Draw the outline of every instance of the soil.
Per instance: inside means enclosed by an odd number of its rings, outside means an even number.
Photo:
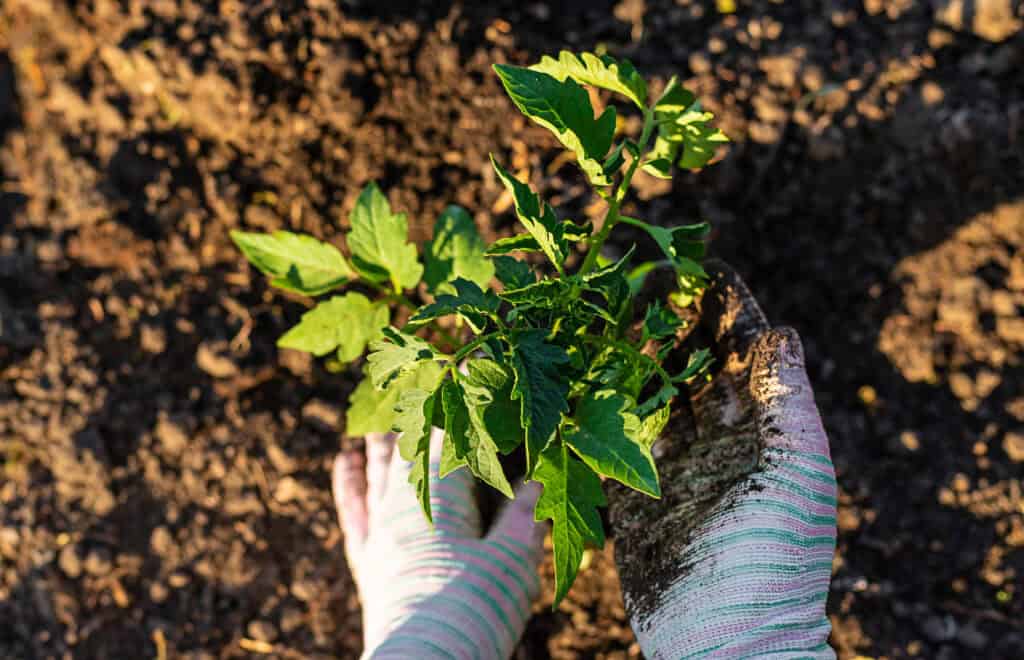
[[[662,80],[677,72],[704,98],[734,141],[716,166],[665,183],[645,178],[625,212],[664,224],[707,218],[714,227],[712,251],[739,269],[772,321],[800,331],[841,484],[840,535],[829,607],[839,657],[1024,658],[1024,75],[1020,3],[1005,0],[1006,13],[962,12],[908,0],[786,2],[669,0],[454,3],[446,2],[7,0],[0,11],[0,616],[0,658],[105,658],[356,657],[360,648],[359,606],[343,558],[326,479],[356,372],[329,373],[320,362],[275,347],[274,341],[306,308],[275,291],[241,262],[227,231],[289,228],[337,241],[360,187],[376,179],[422,241],[444,204],[469,207],[487,239],[509,231],[513,221],[486,159],[489,152],[525,172],[564,215],[600,218],[583,182],[543,130],[518,117],[488,68],[493,62],[528,62],[563,48],[606,48]],[[546,594],[529,625],[518,657],[621,658],[640,655],[625,618],[610,548],[592,553],[571,595],[551,612],[551,566],[545,565]],[[654,247],[623,228],[619,245],[638,239],[645,254]]]

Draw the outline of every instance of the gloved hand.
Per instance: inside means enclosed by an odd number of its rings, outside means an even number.
[[[624,488],[613,487],[608,498],[625,605],[642,650],[647,658],[835,658],[827,642],[830,627],[825,612],[836,533],[836,484],[828,443],[805,371],[800,340],[791,328],[772,329],[744,283],[725,265],[708,264],[713,281],[701,302],[701,327],[722,367],[712,381],[690,392],[690,405],[670,421],[665,435],[654,448],[664,494],[659,502]]]
[[[408,478],[411,465],[399,458],[393,435],[367,435],[365,459],[361,451],[339,454],[333,467],[333,487],[349,564],[363,604],[364,658],[508,658],[524,630],[532,602],[539,593],[538,565],[542,556],[544,528],[533,521],[533,510],[540,488],[529,484],[518,489],[516,499],[507,505],[484,539],[480,537],[480,517],[473,494],[473,479],[465,468],[438,480],[438,463],[443,432],[435,428],[431,440],[431,501],[435,530],[429,529]]]

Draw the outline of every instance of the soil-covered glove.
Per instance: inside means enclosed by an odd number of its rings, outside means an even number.
[[[394,451],[395,440],[393,435],[374,435],[366,437],[366,456],[357,451],[339,454],[333,469],[333,486],[349,564],[363,605],[364,658],[508,658],[525,628],[532,601],[539,595],[538,565],[543,551],[544,528],[533,522],[533,508],[540,490],[528,484],[518,490],[516,499],[503,510],[486,536],[481,538],[480,517],[474,496],[472,476],[464,469],[438,479],[438,463],[443,432],[435,428],[431,439],[430,496],[435,529],[429,528],[408,478],[411,466]]]
[[[710,382],[690,392],[690,405],[673,419],[655,448],[664,496],[659,502],[616,486],[609,494],[610,517],[616,538],[616,554],[627,611],[641,647],[647,658],[835,658],[827,642],[830,627],[825,612],[836,533],[836,483],[828,444],[804,366],[802,346],[795,330],[771,329],[746,286],[726,265],[709,263],[713,281],[701,302],[701,330],[712,344],[721,369]]]

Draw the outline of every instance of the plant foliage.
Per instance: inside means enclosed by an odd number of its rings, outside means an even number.
[[[512,199],[523,233],[485,244],[471,215],[463,207],[448,206],[436,221],[433,237],[420,252],[409,239],[406,214],[393,211],[384,193],[372,182],[362,191],[350,215],[346,257],[335,245],[283,231],[267,234],[233,232],[232,237],[244,255],[280,289],[313,297],[347,286],[350,290],[321,301],[278,340],[279,347],[335,356],[338,363],[354,362],[368,350],[363,379],[350,397],[346,426],[349,435],[396,430],[400,455],[414,466],[409,477],[429,521],[429,439],[432,426],[445,429],[440,476],[462,468],[511,499],[514,493],[502,457],[522,451],[527,477],[544,485],[535,512],[538,521],[551,520],[558,603],[574,581],[586,546],[600,546],[605,540],[598,508],[605,504],[601,479],[612,479],[656,498],[662,493],[650,448],[668,421],[672,401],[681,383],[702,375],[710,361],[708,351],[695,351],[677,374],[664,368],[683,322],[672,308],[657,302],[638,310],[636,296],[645,276],[658,266],[675,269],[679,290],[674,302],[686,304],[707,282],[701,263],[709,227],[705,222],[664,227],[619,213],[638,168],[656,177],[671,178],[673,168],[696,169],[707,165],[725,138],[693,95],[672,78],[652,103],[647,82],[629,62],[604,55],[562,53],[528,68],[499,64],[494,69],[517,108],[560,140],[609,209],[599,230],[565,219],[525,181],[491,158],[494,171]],[[601,261],[601,249],[614,227],[622,222],[645,231],[663,255],[657,262],[633,263],[633,249],[616,262]],[[642,113],[643,127],[638,138],[618,134],[613,104],[596,115],[585,85],[622,96]]]

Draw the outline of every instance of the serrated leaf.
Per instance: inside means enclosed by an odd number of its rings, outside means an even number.
[[[349,398],[349,404],[346,413],[346,435],[353,437],[363,436],[369,433],[381,433],[390,431],[394,423],[395,414],[394,409],[402,392],[409,389],[422,389],[430,391],[434,390],[442,373],[442,368],[437,362],[421,362],[418,368],[394,380],[383,390],[378,390],[368,375],[364,377]]]
[[[612,389],[634,398],[639,394],[645,382],[647,370],[633,354],[610,346],[602,349],[588,361],[586,374],[583,379],[583,386],[588,388],[597,385],[605,386],[600,389]]]
[[[710,125],[710,121],[714,116],[710,113],[703,113],[700,119],[693,119],[682,124],[683,140],[683,149],[678,161],[679,166],[686,169],[700,169],[714,157],[719,145],[729,142],[728,138],[721,130]]]
[[[646,309],[643,330],[643,341],[645,342],[650,339],[661,340],[675,335],[676,331],[682,326],[683,322],[672,309],[664,306],[657,300]]]
[[[388,324],[390,313],[387,304],[373,303],[360,293],[351,292],[341,296],[336,296],[321,302],[313,309],[303,314],[300,322],[279,338],[277,342],[278,347],[306,351],[319,357],[337,349],[337,359],[344,364],[361,356],[368,343],[380,338],[382,329]]]
[[[626,275],[626,268],[635,249],[635,245],[630,247],[626,254],[614,263],[587,274],[583,278],[583,285],[586,289],[598,293],[605,299],[610,319],[613,323],[618,323],[623,314],[625,305],[630,301],[630,290]]]
[[[526,434],[527,477],[531,474],[540,454],[554,438],[562,413],[568,411],[567,393],[569,384],[559,365],[568,362],[569,357],[561,347],[547,343],[545,330],[529,330],[520,333],[512,338],[512,354],[511,361],[515,376],[512,398],[520,402],[521,425]]]
[[[408,242],[408,223],[405,213],[393,213],[387,199],[376,185],[371,182],[362,191],[350,216],[351,231],[347,238],[352,254],[352,263],[364,278],[374,282],[389,282],[395,291],[414,287],[419,282],[424,270],[418,260],[416,246]]]
[[[424,247],[424,280],[432,293],[448,293],[452,291],[451,282],[459,277],[473,282],[482,288],[486,288],[494,275],[494,265],[485,255],[487,246],[480,236],[472,218],[465,209],[455,205],[451,205],[445,208],[435,224],[433,240],[426,243]]]
[[[575,425],[568,428],[564,434],[564,440],[589,467],[599,474],[616,480],[634,489],[657,498],[661,495],[657,472],[649,449],[635,440],[641,428],[640,419],[631,412],[634,403],[611,389],[587,393],[577,404],[574,417]]]
[[[710,367],[714,360],[709,349],[705,348],[692,352],[689,357],[687,365],[682,372],[672,378],[673,382],[682,382],[690,379],[707,371]]]
[[[582,84],[591,85],[622,94],[631,100],[641,109],[645,107],[647,96],[647,86],[645,80],[636,70],[632,63],[625,59],[618,61],[607,55],[595,55],[591,53],[582,53],[578,56],[564,49],[557,60],[549,56],[544,56],[541,62],[530,67],[533,70],[546,73],[560,80],[570,77]]]
[[[429,493],[430,486],[429,479],[430,438],[435,405],[437,405],[437,393],[421,389],[410,389],[402,393],[395,407],[396,413],[392,430],[400,434],[397,444],[401,457],[413,464],[408,480],[415,488],[421,507],[428,522],[433,524]]]
[[[655,226],[647,223],[635,222],[634,225],[642,228],[650,234],[665,255],[673,264],[679,276],[688,278],[695,286],[701,286],[708,278],[699,261],[703,258],[706,248],[704,241],[710,227],[706,222],[669,228]]]
[[[605,540],[602,522],[597,507],[606,503],[600,480],[589,467],[569,455],[565,443],[555,442],[540,455],[532,479],[543,484],[543,491],[535,507],[535,520],[539,522],[550,519],[552,523],[552,537],[556,587],[553,607],[557,606],[568,592],[578,572],[584,548],[589,545],[601,548]]]
[[[634,412],[639,416],[647,415],[662,406],[666,405],[678,394],[678,390],[670,383],[664,383],[658,391],[648,399],[637,406]]]
[[[539,71],[497,63],[494,67],[513,102],[524,114],[535,122],[551,130],[564,146],[575,154],[580,167],[594,186],[607,186],[613,182],[603,170],[602,163],[611,146],[616,123],[616,113],[614,107],[609,106],[596,120],[588,94],[580,85],[570,78],[560,79]]]
[[[480,333],[486,324],[488,317],[498,311],[501,302],[497,295],[489,290],[485,292],[473,282],[458,277],[452,284],[455,294],[440,294],[433,303],[421,307],[409,320],[410,326],[416,327],[440,317],[457,314],[464,318],[475,332]]]
[[[521,404],[513,398],[514,376],[506,367],[492,360],[482,358],[470,360],[466,363],[466,374],[459,378],[469,412],[470,421],[476,432],[483,439],[489,439],[500,453],[507,455],[521,445],[525,439],[520,417]]]
[[[558,306],[565,306],[578,296],[578,292],[574,292],[574,284],[578,284],[574,275],[566,278],[548,279],[542,279],[536,282],[517,289],[506,289],[499,294],[500,297],[516,306],[523,306],[552,308]]]
[[[523,261],[507,256],[497,256],[492,259],[494,263],[497,278],[506,289],[517,289],[536,283],[536,276],[529,264]]]
[[[471,413],[462,388],[454,379],[443,384],[442,397],[445,421],[446,442],[451,442],[456,460],[463,460],[475,476],[511,499],[514,495],[500,462],[497,447],[489,435],[478,433],[471,419]]]
[[[319,295],[338,287],[354,277],[355,273],[337,248],[329,243],[320,241],[310,236],[281,231],[267,234],[231,231],[231,238],[246,257],[258,270],[271,277],[271,285],[282,289],[310,296]]]
[[[529,234],[520,234],[498,239],[489,246],[486,251],[486,256],[495,256],[506,255],[512,252],[538,252],[543,250],[536,238]],[[562,225],[562,238],[567,242],[582,242],[591,236],[593,227],[591,222],[579,226],[570,220],[563,220]]]
[[[401,332],[393,328],[384,328],[382,332],[386,340],[379,340],[370,344],[371,353],[367,357],[367,371],[377,389],[383,389],[394,379],[415,369],[423,362],[437,359],[437,354],[431,345],[418,337]]]
[[[638,432],[634,435],[634,439],[649,450],[660,436],[670,419],[671,413],[671,407],[666,404],[642,419]]]
[[[568,249],[568,245],[564,235],[564,225],[558,221],[551,206],[530,189],[531,188],[503,168],[491,155],[491,164],[508,191],[512,194],[517,217],[536,242],[538,247],[558,269],[562,268]]]

